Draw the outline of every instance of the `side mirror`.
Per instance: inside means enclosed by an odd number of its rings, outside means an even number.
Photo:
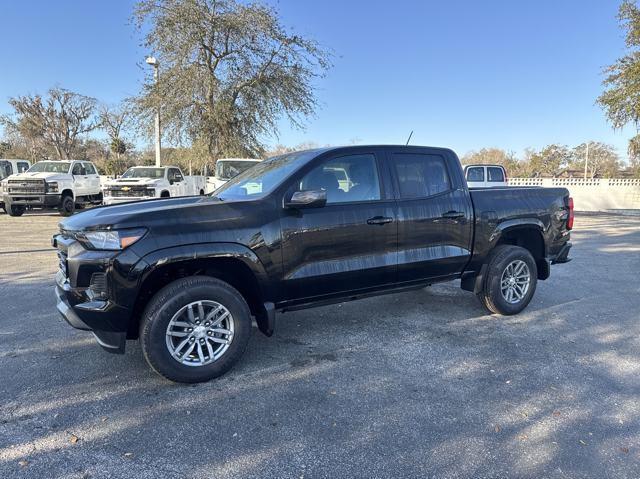
[[[174,184],[174,180],[172,179],[170,179],[169,182],[170,185],[173,185]]]
[[[306,191],[298,191],[294,192],[289,200],[285,202],[285,207],[290,208],[318,208],[326,206],[327,198],[326,191],[322,190],[308,190]]]

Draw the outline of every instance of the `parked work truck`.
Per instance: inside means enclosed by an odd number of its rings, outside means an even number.
[[[98,171],[92,162],[75,160],[73,161],[43,161],[36,163],[24,172],[13,175],[5,181],[3,195],[5,207],[8,214],[12,216],[21,216],[27,208],[50,209],[57,209],[62,216],[71,216],[77,207],[102,204],[102,195]]]
[[[104,205],[111,205],[120,203],[158,198],[163,198],[204,195],[206,188],[206,180],[204,176],[185,176],[180,168],[176,166],[155,167],[137,166],[128,169],[121,177],[103,183]]]
[[[512,188],[468,189],[458,157],[449,149],[407,146],[358,146],[302,151],[268,159],[230,180],[211,196],[167,199],[92,209],[60,222],[60,232],[53,239],[61,265],[56,277],[57,308],[73,327],[92,331],[105,350],[122,353],[127,339],[139,339],[146,359],[156,372],[176,382],[204,382],[229,370],[243,354],[251,333],[253,315],[260,331],[269,336],[274,332],[276,313],[420,287],[442,281],[461,280],[461,288],[474,293],[491,313],[510,315],[522,311],[533,298],[537,281],[549,278],[552,264],[567,262],[573,223],[573,203],[566,188]],[[336,171],[345,172],[350,181],[340,183]]]

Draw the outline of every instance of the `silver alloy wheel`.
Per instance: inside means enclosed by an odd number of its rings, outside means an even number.
[[[531,278],[529,267],[523,260],[515,260],[508,264],[501,277],[501,292],[504,299],[511,304],[515,304],[523,300],[529,289]]]
[[[167,327],[166,334],[166,346],[174,359],[184,365],[191,366],[202,366],[210,364],[220,358],[228,349],[233,339],[234,331],[234,320],[228,309],[221,304],[214,301],[202,300],[187,304],[174,314]]]

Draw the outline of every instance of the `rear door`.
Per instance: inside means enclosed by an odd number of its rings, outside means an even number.
[[[327,205],[319,208],[285,209],[281,221],[283,240],[283,284],[287,298],[293,303],[334,295],[377,288],[395,282],[397,227],[395,216],[395,203],[381,173],[383,149],[366,148],[361,150],[351,149],[343,153],[337,152],[316,162],[293,179],[283,200],[294,191],[314,190],[323,189],[327,195]]]
[[[462,186],[463,177],[455,155],[447,150],[419,148],[390,149],[388,154],[389,168],[393,174],[397,204],[398,236],[398,282],[417,282],[432,279],[444,279],[461,273],[470,256],[472,236],[472,211],[468,191]]]

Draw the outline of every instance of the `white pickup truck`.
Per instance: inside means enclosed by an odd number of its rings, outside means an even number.
[[[6,182],[5,180],[11,175],[24,172],[30,168],[31,164],[28,160],[18,159],[0,159],[0,207],[6,212],[3,196],[4,194],[4,189]]]
[[[6,211],[12,216],[21,216],[25,211],[27,207],[34,208],[58,209],[62,216],[69,216],[73,214],[77,205],[96,204],[102,203],[102,196],[99,173],[92,162],[74,160],[72,161],[43,161],[36,163],[23,173],[15,174],[6,180],[3,195]]]
[[[109,205],[126,202],[150,199],[200,195],[204,195],[206,188],[206,180],[204,176],[185,176],[179,168],[175,166],[155,167],[140,166],[130,168],[119,178],[103,183],[104,204]]]
[[[218,159],[215,166],[215,176],[207,179],[207,192],[213,191],[221,186],[229,180],[234,177],[250,168],[262,160],[258,159],[228,158]]]

